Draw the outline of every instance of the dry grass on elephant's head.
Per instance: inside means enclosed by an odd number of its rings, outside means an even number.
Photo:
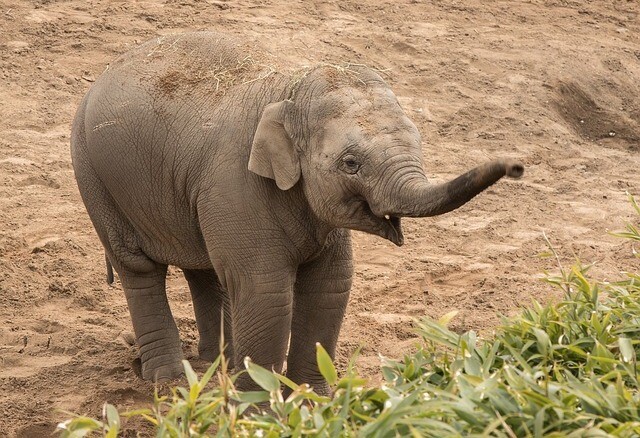
[[[345,63],[330,63],[325,62],[312,66],[307,66],[299,69],[291,75],[289,99],[293,100],[297,94],[303,81],[312,74],[318,72],[323,72],[322,77],[325,87],[329,90],[333,90],[345,85],[349,85],[357,88],[367,86],[367,81],[362,75],[363,72],[374,72],[382,76],[386,75],[388,69],[377,68],[363,64]]]

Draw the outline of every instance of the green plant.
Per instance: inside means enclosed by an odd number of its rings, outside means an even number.
[[[230,375],[224,357],[218,358],[200,380],[186,361],[184,365],[189,388],[174,388],[171,397],[155,397],[154,408],[119,414],[113,406],[105,405],[102,421],[78,416],[61,424],[62,437],[81,437],[93,432],[112,437],[118,436],[121,426],[120,417],[140,416],[154,424],[158,436],[183,437],[229,436],[296,437],[300,436],[431,437],[466,436],[501,437],[640,436],[640,393],[637,358],[640,352],[640,274],[631,272],[618,282],[599,282],[589,278],[588,267],[578,263],[569,270],[560,268],[560,275],[547,275],[545,281],[563,290],[561,302],[543,305],[535,301],[518,316],[504,319],[493,339],[483,339],[472,331],[460,335],[446,328],[456,312],[449,313],[436,322],[425,318],[415,322],[423,341],[416,351],[399,360],[384,359],[382,369],[385,383],[377,388],[358,375],[352,358],[343,377],[339,377],[326,351],[318,344],[317,360],[320,371],[334,391],[332,397],[320,397],[307,385],[297,385],[282,375],[268,371],[249,361],[245,361],[246,371],[263,390],[254,392],[240,392],[233,386],[237,375]],[[640,241],[637,227],[628,224],[627,231],[615,235]],[[285,398],[282,386],[291,393]],[[632,197],[634,207],[640,215],[640,210]],[[218,384],[209,385],[215,375]]]

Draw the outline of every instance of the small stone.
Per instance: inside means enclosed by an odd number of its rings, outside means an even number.
[[[70,76],[66,76],[65,75],[64,80],[67,85],[70,85],[75,84],[76,81],[74,77]]]
[[[124,340],[127,345],[132,346],[136,344],[136,340],[135,335],[131,332],[127,331],[123,331],[121,334],[122,339]]]
[[[29,44],[25,41],[19,41],[15,40],[17,41],[10,41],[5,43],[5,46],[9,49],[13,51],[18,53],[23,51],[29,48]]]

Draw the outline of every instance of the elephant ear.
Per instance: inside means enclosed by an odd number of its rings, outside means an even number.
[[[261,176],[274,179],[278,187],[283,190],[288,190],[296,184],[300,177],[300,167],[299,158],[292,141],[285,127],[285,115],[291,104],[289,100],[268,104],[264,110],[255,133],[248,165],[249,170]]]

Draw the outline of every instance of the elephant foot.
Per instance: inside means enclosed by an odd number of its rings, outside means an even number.
[[[179,360],[178,362],[159,366],[151,366],[145,363],[142,364],[142,378],[157,383],[163,383],[180,377],[184,372],[182,364]]]
[[[330,387],[326,381],[321,377],[317,379],[312,380],[303,378],[296,377],[292,377],[287,373],[287,377],[299,384],[306,383],[312,388],[315,393],[321,396],[332,397],[333,393]],[[289,396],[293,390],[285,386],[283,394],[285,398]]]
[[[333,393],[329,386],[327,382],[324,382],[320,383],[310,384],[315,393],[321,396],[332,397]]]
[[[213,362],[218,356],[218,349],[199,348],[199,355],[200,359],[201,359],[208,362]]]
[[[184,374],[184,369],[182,363],[182,354],[171,354],[152,358],[147,360],[142,360],[141,367],[141,372],[143,380],[147,380],[159,383],[166,382],[177,378]]]
[[[200,345],[198,349],[199,357],[203,360],[209,362],[213,362],[220,356],[220,351],[218,345],[212,346],[206,346]],[[228,363],[228,368],[233,370],[234,366],[233,355],[233,351],[227,346],[224,351],[225,357]]]

